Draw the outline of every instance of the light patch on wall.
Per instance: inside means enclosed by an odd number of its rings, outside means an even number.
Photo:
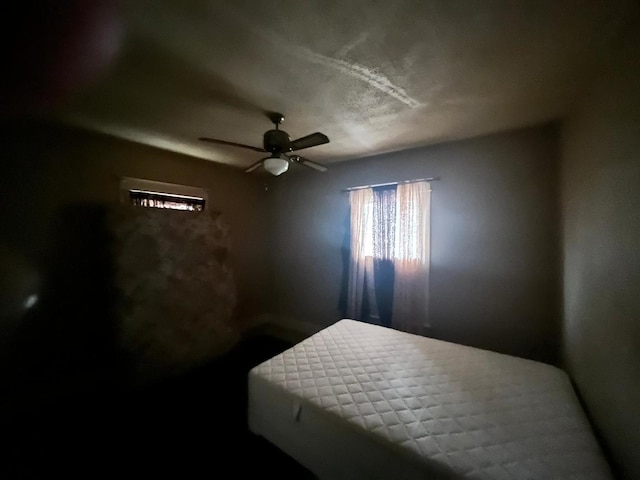
[[[469,236],[470,231],[475,233],[479,228],[478,221],[464,214],[458,212],[453,208],[448,205],[443,205],[438,211],[437,215],[432,219],[434,231],[439,232],[432,244],[430,255],[430,262],[433,267],[454,265],[458,262],[461,249],[469,248],[465,244]],[[442,238],[447,238],[447,241],[441,241]]]

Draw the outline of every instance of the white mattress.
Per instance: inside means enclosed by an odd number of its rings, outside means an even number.
[[[565,373],[554,367],[536,362],[414,335],[350,320],[343,320],[252,369],[249,376],[249,427],[281,448],[321,478],[435,478],[554,479],[558,478],[597,479],[611,478],[611,474]]]

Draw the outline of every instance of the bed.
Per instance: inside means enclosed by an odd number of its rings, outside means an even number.
[[[585,479],[609,479],[611,473],[566,374],[560,369],[537,362],[410,334],[351,320],[342,320],[252,369],[249,374],[249,426],[253,432],[266,438],[322,479],[437,479],[441,478],[542,479],[566,478]]]

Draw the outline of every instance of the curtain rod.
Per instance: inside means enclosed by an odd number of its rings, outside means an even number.
[[[438,177],[430,177],[428,178],[424,178],[408,180],[392,182],[376,184],[350,187],[343,189],[342,192],[348,192],[368,188],[373,188],[387,186],[402,184],[414,183],[418,182],[431,181],[437,181],[441,179]]]

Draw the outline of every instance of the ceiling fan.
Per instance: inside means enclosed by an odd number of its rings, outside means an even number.
[[[270,153],[268,157],[263,158],[246,169],[245,173],[249,173],[264,165],[265,170],[275,176],[280,175],[288,170],[290,163],[297,163],[321,172],[329,170],[324,166],[297,155],[290,155],[289,152],[293,152],[307,148],[329,143],[329,137],[319,132],[313,133],[295,140],[291,140],[287,132],[279,129],[279,125],[284,121],[284,116],[280,113],[272,112],[267,115],[276,128],[266,131],[263,138],[263,148],[227,141],[204,137],[200,137],[199,140],[216,144],[239,147],[262,153]]]

